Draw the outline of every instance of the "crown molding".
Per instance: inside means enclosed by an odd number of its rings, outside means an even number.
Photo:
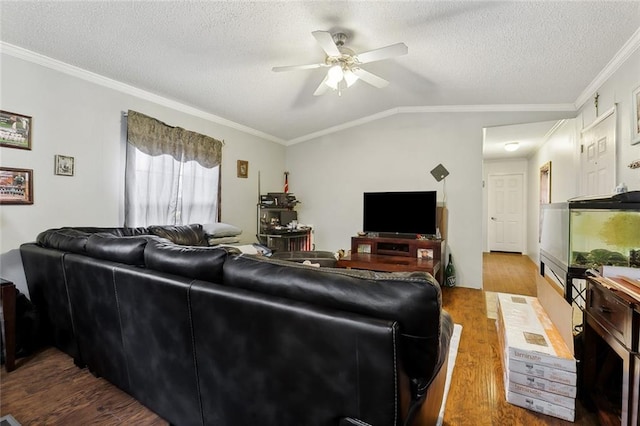
[[[560,127],[562,127],[567,120],[565,119],[561,119],[556,122],[548,131],[544,136],[543,139],[545,144],[550,138],[551,138]]]
[[[387,117],[398,114],[399,108],[393,108],[375,114],[364,117],[338,125],[305,135],[289,140],[286,144],[288,146],[303,142],[350,128],[358,126]]]
[[[43,66],[96,84],[170,108],[179,111],[247,133],[279,144],[286,145],[286,141],[282,139],[218,116],[187,105],[152,93],[135,87],[100,75],[66,63],[5,42],[0,41],[0,52],[17,58]]]
[[[499,105],[449,105],[427,106],[406,106],[389,109],[375,114],[318,131],[289,140],[286,144],[288,146],[314,139],[323,136],[391,116],[399,114],[422,113],[457,113],[480,112],[576,112],[574,104],[501,104]]]
[[[575,102],[575,109],[579,110],[596,92],[618,69],[640,46],[640,26],[636,31],[615,55],[596,77],[578,97]]]
[[[471,112],[575,112],[574,104],[567,103],[565,104],[497,104],[475,105],[445,105],[431,106],[399,107],[400,112],[405,113],[422,113],[427,112],[431,113],[448,112],[460,113]]]

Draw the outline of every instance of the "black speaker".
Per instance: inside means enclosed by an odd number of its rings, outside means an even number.
[[[438,182],[439,182],[449,175],[448,171],[442,164],[438,164],[432,171],[431,169],[431,173],[436,180]]]

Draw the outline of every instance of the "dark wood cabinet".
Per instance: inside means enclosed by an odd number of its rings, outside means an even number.
[[[2,337],[4,338],[5,350],[5,367],[7,372],[12,372],[15,368],[16,346],[16,288],[13,282],[0,278],[0,295],[2,307],[2,326],[3,324]]]
[[[583,373],[584,393],[588,401],[595,406],[602,424],[638,425],[638,402],[640,398],[640,368],[638,356],[638,348],[640,337],[640,302],[623,292],[610,289],[603,285],[595,278],[587,278],[587,300],[584,315],[584,336]]]

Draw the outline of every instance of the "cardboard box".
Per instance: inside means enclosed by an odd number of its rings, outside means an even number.
[[[555,326],[537,298],[526,296],[498,293],[498,322],[503,334],[504,347],[508,355],[508,361],[517,360],[554,368],[574,373],[576,372],[576,361],[571,350],[565,342],[563,337]]]
[[[544,401],[570,409],[575,410],[575,398],[564,396],[549,392],[547,392],[516,383],[508,379],[505,383],[505,388],[515,393]]]
[[[560,383],[554,382],[544,379],[526,375],[512,371],[507,370],[508,379],[510,382],[525,386],[545,392],[556,394],[575,399],[577,392],[576,386],[565,385]]]
[[[573,353],[572,315],[570,305],[548,284],[538,285],[538,298],[506,294],[498,294],[498,317],[496,322],[505,389],[506,402],[544,414],[570,421],[575,419],[576,363]],[[558,380],[554,382],[549,380],[550,376]],[[561,393],[548,392],[549,388]],[[532,372],[536,375],[524,375]],[[545,308],[551,312],[547,314]]]
[[[508,365],[507,367],[510,372],[520,373],[529,376],[540,378],[570,386],[575,387],[577,383],[577,374],[575,373],[535,364],[530,362],[525,362],[517,360],[508,360]]]
[[[573,422],[575,419],[575,409],[570,409],[528,396],[522,395],[506,389],[506,399],[509,403],[537,412]]]

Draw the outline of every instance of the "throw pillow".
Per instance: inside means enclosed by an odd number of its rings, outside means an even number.
[[[225,237],[232,237],[240,235],[242,233],[242,229],[230,224],[219,222],[216,223],[204,224],[203,227],[205,234],[218,238]]]
[[[208,245],[211,246],[222,244],[234,244],[240,242],[240,239],[237,237],[215,237],[209,236],[207,237]]]

